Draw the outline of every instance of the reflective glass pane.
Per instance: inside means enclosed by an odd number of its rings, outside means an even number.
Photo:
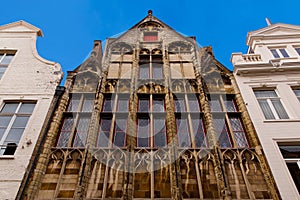
[[[69,141],[73,126],[74,122],[74,119],[71,117],[66,117],[64,120],[61,130],[59,138],[57,144],[58,147],[67,147],[68,145],[68,141]]]
[[[273,90],[263,90],[265,91],[261,90],[263,91],[259,90],[255,90],[257,91],[254,91],[256,97],[261,98],[267,98],[274,97],[278,97],[275,91]]]
[[[16,143],[16,145],[19,141],[23,133],[24,129],[25,128],[11,128],[8,134],[8,135],[5,140],[4,144],[11,143]]]
[[[80,117],[77,125],[76,128],[75,136],[73,144],[74,147],[82,147],[84,146],[86,141],[87,133],[89,127],[90,117]]]
[[[289,118],[282,104],[281,103],[280,99],[271,99],[271,103],[272,102],[275,109],[280,119],[287,119]]]
[[[139,75],[140,79],[148,79],[149,77],[149,64],[144,64],[140,66],[140,74]]]
[[[122,119],[123,118],[119,119],[116,119],[115,128],[114,141],[114,145],[119,147],[123,147],[125,144],[125,139],[127,124],[127,119]]]
[[[17,116],[12,126],[13,127],[21,127],[25,128],[29,118],[29,116]]]
[[[82,112],[92,112],[94,104],[94,99],[89,98],[85,98],[83,102],[82,108]]]
[[[140,147],[149,147],[150,145],[149,141],[150,137],[150,132],[149,119],[147,118],[139,118],[138,121],[138,127],[137,142],[137,146]]]
[[[300,172],[299,167],[297,163],[286,163],[291,175],[294,182],[297,188],[298,192],[299,194],[300,192]]]
[[[112,119],[110,118],[102,118],[100,124],[98,136],[98,147],[108,147],[109,143],[110,128],[111,126]]]
[[[280,58],[279,54],[277,53],[276,49],[272,49],[270,50],[274,57],[275,58]]]
[[[231,144],[230,139],[228,133],[227,124],[226,126],[225,119],[223,118],[214,118],[213,120],[215,128],[219,143],[221,147],[231,147]]]
[[[11,120],[12,116],[0,116],[0,127],[7,127],[8,125]]]
[[[154,146],[157,147],[165,147],[166,145],[166,132],[165,123],[165,119],[164,119],[156,118],[158,119],[154,119]]]
[[[175,108],[175,112],[182,112],[186,111],[185,103],[184,98],[175,98],[174,100]]]
[[[204,134],[202,119],[197,118],[193,118],[192,121],[192,125],[195,141],[196,148],[197,147],[205,147],[207,146],[206,141],[205,132]]]
[[[300,97],[300,89],[293,89],[294,92],[296,96]]]
[[[222,110],[220,102],[218,99],[213,99],[209,100],[209,101],[212,113],[213,112],[221,112]]]
[[[6,54],[6,55],[2,61],[1,60],[1,64],[8,65],[11,61],[14,56],[13,54]]]
[[[72,95],[69,103],[68,110],[70,112],[74,112],[78,111],[80,101],[80,97],[75,95],[73,97]]]
[[[138,111],[141,112],[149,112],[149,99],[139,99],[139,107]]]
[[[103,107],[103,111],[105,112],[109,112],[113,110],[113,100],[112,99],[107,97],[107,98],[104,99]]]
[[[4,107],[2,108],[1,113],[15,113],[16,110],[19,104],[20,103],[5,103]]]
[[[162,68],[162,64],[158,63],[153,63],[153,78],[156,79],[162,79],[163,77]]]
[[[224,100],[224,102],[226,109],[227,112],[236,112],[237,111],[235,105],[234,100],[232,99],[228,99]]]
[[[273,114],[271,109],[267,101],[268,100],[258,100],[260,106],[266,119],[275,119],[275,118],[274,114]]]
[[[153,112],[164,112],[165,110],[164,104],[164,100],[162,99],[155,98],[154,100],[153,98]]]
[[[300,145],[279,145],[280,150],[284,158],[300,158]]]
[[[176,121],[178,137],[179,145],[181,147],[189,147],[191,146],[190,137],[188,126],[187,119],[181,119],[177,118]]]
[[[35,105],[35,103],[22,103],[22,104],[18,112],[18,113],[31,114],[33,112]]]
[[[281,53],[283,57],[289,57],[289,56],[285,49],[279,49],[279,50]]]
[[[6,129],[7,128],[1,128],[0,126],[0,140],[1,140],[3,136]]]
[[[6,71],[7,67],[1,66],[0,67],[0,73],[4,73]]]
[[[122,98],[118,100],[118,106],[117,110],[121,112],[127,112],[128,110],[128,99],[122,99]]]
[[[189,97],[189,101],[188,99],[189,103],[189,108],[191,112],[199,112],[200,110],[198,99],[196,98]]]

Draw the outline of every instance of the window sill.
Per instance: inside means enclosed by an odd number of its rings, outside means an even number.
[[[14,159],[14,155],[0,155],[0,159]]]
[[[281,122],[300,122],[300,119],[272,119],[270,120],[265,120],[262,122],[266,123]]]

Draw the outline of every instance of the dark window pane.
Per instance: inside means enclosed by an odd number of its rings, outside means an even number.
[[[117,110],[121,112],[127,112],[128,110],[128,99],[122,99],[122,98],[118,100],[118,106]]]
[[[14,56],[13,54],[6,54],[6,55],[2,61],[1,60],[1,64],[8,65],[11,61]]]
[[[175,108],[175,112],[182,112],[186,111],[184,98],[175,98],[174,100]]]
[[[267,98],[274,97],[278,97],[275,91],[273,90],[257,90],[255,91],[254,92],[256,97],[259,98]]]
[[[221,147],[231,147],[231,144],[230,139],[228,133],[227,125],[225,123],[225,119],[221,118],[216,118],[214,119],[213,120],[214,124],[219,143]]]
[[[94,99],[92,98],[85,98],[83,102],[82,108],[82,112],[92,112],[94,104]]]
[[[266,119],[275,119],[275,118],[274,114],[273,114],[271,109],[267,101],[268,100],[258,100],[260,106]]]
[[[209,101],[212,113],[213,112],[221,112],[222,110],[220,102],[218,99],[213,99],[209,100]]]
[[[4,144],[13,143],[14,143],[18,144],[21,137],[23,133],[24,129],[25,128],[11,128],[4,142]]]
[[[236,117],[230,117],[230,122],[232,129],[232,130],[234,133],[235,140],[238,147],[248,147],[248,143],[246,138],[244,130],[241,123],[240,118]]]
[[[124,147],[125,143],[125,138],[127,126],[127,119],[116,119],[115,128],[114,141],[114,145],[120,147]]]
[[[59,147],[67,147],[68,143],[68,141],[69,141],[73,126],[74,122],[74,119],[71,117],[66,117],[64,120],[61,130],[57,145]]]
[[[77,126],[76,126],[74,142],[73,143],[73,147],[83,147],[85,145],[86,141],[87,134],[89,125],[90,119],[89,117],[81,117],[78,122]]]
[[[29,116],[20,116],[16,117],[16,118],[12,126],[13,127],[25,128],[28,120],[29,118]]]
[[[107,112],[111,112],[113,108],[113,100],[111,98],[107,97],[104,99],[103,107],[102,111]]]
[[[153,101],[153,112],[164,112],[165,110],[164,103],[164,99],[160,98],[162,99],[158,98],[154,98]]]
[[[142,64],[141,66],[140,64],[140,68],[139,77],[141,79],[148,79],[149,77],[149,64]]]
[[[139,107],[138,111],[141,112],[149,112],[149,99],[139,99]]]
[[[224,100],[224,102],[226,109],[227,112],[236,112],[237,111],[235,105],[234,100],[232,99],[228,99]]]
[[[108,147],[109,143],[109,138],[111,125],[112,119],[110,118],[102,118],[100,124],[98,136],[98,147]]]
[[[159,119],[154,119],[154,146],[157,147],[165,147],[166,145],[166,132],[165,123],[165,119],[161,119],[157,118]]]
[[[7,127],[9,123],[11,120],[12,116],[0,116],[0,128],[3,127]]]
[[[277,53],[276,49],[272,49],[270,50],[274,57],[275,58],[280,58],[279,54]]]
[[[286,51],[285,49],[279,49],[279,50],[283,56],[284,57],[289,57],[289,56]]]
[[[298,193],[300,193],[300,172],[299,167],[297,163],[286,163],[291,175],[296,186],[298,190]]]
[[[15,113],[17,108],[19,104],[20,103],[5,103],[4,107],[2,108],[1,113]]]
[[[280,119],[287,119],[289,118],[282,104],[281,103],[280,99],[271,99],[271,101]]]
[[[206,141],[205,132],[204,134],[202,119],[197,118],[193,118],[195,119],[192,119],[192,125],[195,139],[195,143],[196,147],[205,147],[207,146]]]
[[[78,111],[80,101],[80,97],[78,96],[72,96],[69,103],[68,110],[70,112],[74,112]]]
[[[177,130],[179,145],[181,147],[189,147],[191,146],[190,137],[188,126],[187,119],[181,119],[177,118],[176,120]]]
[[[137,142],[137,146],[140,147],[149,147],[150,145],[149,141],[150,135],[149,119],[147,118],[139,118],[138,121],[138,127]]]
[[[152,67],[153,69],[153,78],[156,79],[161,79],[163,78],[162,65],[161,63],[153,63]]]
[[[22,104],[18,112],[18,113],[31,114],[33,112],[35,105],[35,103],[22,103]]]
[[[200,109],[198,99],[194,97],[189,97],[189,101],[188,99],[189,103],[189,108],[191,112],[200,112]]]
[[[297,50],[298,55],[300,55],[300,48],[295,48],[296,52]]]
[[[284,158],[300,158],[300,145],[280,145],[279,147],[282,154]]]

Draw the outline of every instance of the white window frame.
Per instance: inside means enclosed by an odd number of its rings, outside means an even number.
[[[18,103],[18,105],[14,113],[6,113],[10,115],[0,115],[3,116],[12,116],[9,123],[6,128],[1,139],[0,140],[0,148],[1,146],[0,156],[4,156],[3,154],[5,150],[2,153],[2,147],[4,146],[4,142],[5,142],[8,135],[19,113],[19,111],[23,103],[27,103],[29,102],[18,101],[12,103]],[[26,114],[26,116],[29,116],[29,118],[27,122],[23,132],[17,144],[16,144],[18,148],[18,145],[22,138],[27,125],[30,118],[34,110],[30,113]],[[0,110],[2,110],[7,103],[11,103],[10,102],[4,102]],[[31,103],[35,103],[36,106],[36,102],[30,102]],[[5,149],[8,147],[4,148]]]
[[[6,68],[4,72],[1,74],[0,72],[0,80],[1,80],[3,76],[9,65],[13,59],[12,57],[11,61],[7,64],[2,64],[3,61],[7,55],[7,54],[12,55],[13,53],[13,57],[15,57],[15,53],[17,52],[0,52],[0,54],[4,54],[3,55],[0,59],[0,67],[5,68]]]
[[[278,47],[274,48],[269,48],[270,51],[272,55],[275,59],[278,58],[289,58],[290,56],[288,52],[286,47]],[[279,57],[275,57],[275,56],[272,51],[276,51],[276,53],[277,53]],[[281,51],[282,50],[284,50],[287,55],[288,56],[284,56]]]
[[[270,89],[266,88],[267,89],[254,89],[254,93],[256,91],[274,91],[277,96],[278,97],[258,97],[254,94],[256,99],[263,114],[265,118],[266,118],[263,110],[259,103],[259,100],[266,100],[268,104],[270,109],[271,109],[272,113],[273,114],[275,119],[278,120],[286,119],[290,119],[287,111],[282,102],[280,97],[275,89],[271,88]],[[275,99],[279,100],[282,106],[288,117],[289,118],[280,118],[279,115],[276,110],[271,100],[273,99]],[[268,120],[273,120],[271,119],[265,119]]]

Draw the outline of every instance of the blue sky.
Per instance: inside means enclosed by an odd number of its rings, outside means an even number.
[[[1,2],[0,25],[9,23],[20,20],[24,20],[42,29],[45,38],[38,38],[37,47],[40,55],[48,60],[55,61],[60,63],[66,75],[66,71],[75,69],[88,55],[93,45],[93,41],[97,39],[104,41],[106,38],[127,30],[147,15],[147,10],[152,9],[155,16],[176,30],[186,35],[192,36],[196,36],[198,43],[202,46],[212,46],[217,59],[227,67],[231,69],[230,57],[232,52],[241,52],[245,53],[247,49],[245,43],[247,32],[261,28],[266,26],[265,18],[268,17],[274,24],[280,22],[290,24],[300,25],[299,0],[288,0],[284,1],[274,0],[254,0],[250,1],[242,0],[217,0],[213,1],[193,0],[175,0],[171,1],[157,0],[146,0],[142,1],[132,0],[125,1],[117,0],[104,1],[98,0],[53,0],[49,1],[27,0],[12,0]]]

